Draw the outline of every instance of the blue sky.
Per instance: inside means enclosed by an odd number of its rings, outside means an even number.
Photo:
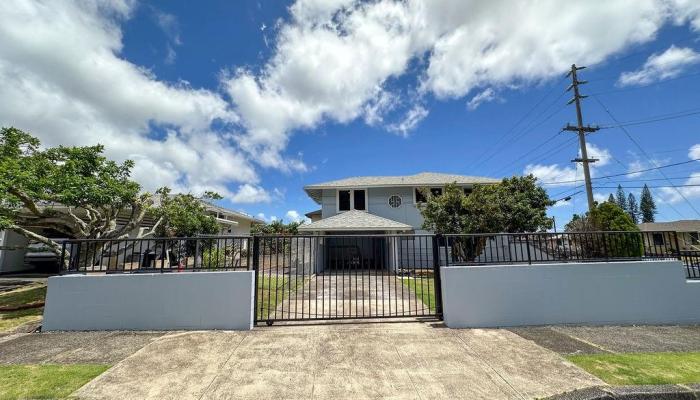
[[[671,1],[642,1],[578,2],[564,9],[558,2],[522,3],[517,13],[507,2],[474,3],[442,0],[428,8],[419,1],[357,3],[350,0],[278,2],[240,1],[156,1],[108,0],[85,3],[12,1],[0,5],[0,94],[14,101],[0,105],[0,122],[33,132],[47,145],[104,143],[111,158],[136,160],[135,178],[148,190],[165,184],[182,191],[213,189],[225,195],[223,205],[255,215],[292,219],[317,208],[301,189],[306,184],[359,175],[401,175],[428,171],[500,177],[533,172],[545,183],[583,179],[570,161],[577,156],[578,143],[571,132],[558,133],[567,122],[575,123],[575,108],[567,102],[565,70],[572,62],[589,66],[579,74],[590,83],[583,85],[585,122],[602,125],[670,116],[663,121],[602,130],[588,137],[592,152],[602,160],[593,169],[594,177],[614,175],[700,158],[700,103],[700,6]],[[656,186],[700,184],[700,163],[694,162],[644,173],[595,179],[596,197],[605,198],[619,182],[637,196],[643,183]],[[659,208],[658,220],[700,218],[700,186],[653,188]],[[550,210],[560,226],[587,206],[580,182],[546,186],[553,198],[575,195]]]

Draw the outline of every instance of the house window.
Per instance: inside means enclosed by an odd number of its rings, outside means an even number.
[[[425,203],[427,200],[425,196],[421,191],[419,188],[415,188],[414,191],[415,203]]]
[[[337,198],[338,212],[353,210],[357,210],[366,211],[367,207],[367,197],[366,190],[362,189],[351,190],[338,190],[337,194]]]
[[[655,246],[661,246],[665,244],[665,242],[663,234],[659,233],[654,233],[653,236],[653,241]]]
[[[388,205],[392,208],[398,208],[401,206],[402,202],[402,200],[400,196],[396,195],[393,195],[389,197],[388,201]]]
[[[414,188],[414,200],[416,204],[420,203],[424,203],[428,200],[422,191],[426,189],[424,188]],[[441,196],[443,192],[443,189],[439,187],[432,187],[434,188],[429,188],[429,192],[431,196]]]
[[[351,203],[350,190],[340,190],[338,193],[338,207],[339,211],[349,211],[351,208]]]
[[[356,210],[362,210],[362,211],[366,210],[365,197],[365,191],[363,190],[355,190],[353,191],[354,203],[354,207],[352,207]]]
[[[472,190],[471,188],[463,188],[463,192],[465,196],[469,196],[471,194]]]

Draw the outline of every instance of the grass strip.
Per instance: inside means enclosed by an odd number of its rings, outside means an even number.
[[[10,365],[0,366],[0,400],[21,399],[54,399],[65,398],[73,392],[108,369],[109,365],[45,365]]]
[[[700,352],[688,352],[680,353],[666,352],[664,353],[634,353],[612,354],[572,355],[566,357],[573,363],[610,384],[615,385],[648,385],[671,384],[683,384],[700,382]]]
[[[434,279],[430,277],[400,277],[402,284],[412,290],[416,297],[427,307],[429,306],[430,313],[435,311],[435,292]]]

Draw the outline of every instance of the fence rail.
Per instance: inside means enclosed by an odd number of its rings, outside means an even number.
[[[439,266],[504,264],[536,264],[562,262],[610,262],[635,260],[679,259],[685,264],[688,279],[700,279],[700,251],[685,251],[679,248],[677,234],[671,231],[652,232],[517,233],[424,235],[414,234],[386,235],[293,235],[217,236],[105,240],[93,239],[64,241],[60,263],[62,273],[123,273],[222,270],[271,269],[286,262],[304,266],[301,275],[313,274],[324,268],[323,264],[343,262],[354,268],[366,268],[359,262],[368,263],[384,251],[393,263],[399,263],[398,270],[432,270],[437,259]],[[361,254],[370,242],[376,254]],[[322,248],[327,254],[317,259],[314,252]]]

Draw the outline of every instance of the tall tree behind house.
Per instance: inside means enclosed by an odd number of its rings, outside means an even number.
[[[619,207],[623,210],[627,212],[628,210],[628,200],[626,195],[621,185],[618,184],[617,192],[616,197],[616,202]]]
[[[655,222],[656,206],[652,196],[651,192],[647,185],[645,184],[642,191],[640,202],[640,208],[641,218],[643,223],[651,222]]]
[[[632,192],[628,196],[628,207],[627,212],[630,217],[635,224],[639,224],[639,218],[640,212],[638,204],[636,200],[636,198]]]

